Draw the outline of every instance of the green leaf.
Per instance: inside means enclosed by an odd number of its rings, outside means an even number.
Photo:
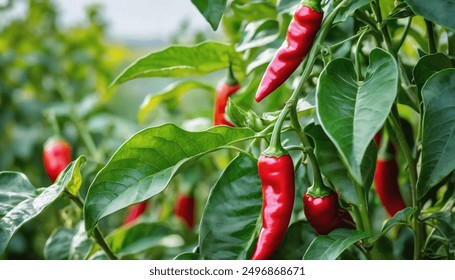
[[[143,252],[157,246],[166,246],[166,238],[177,233],[177,229],[167,224],[160,222],[153,223],[145,222],[140,222],[128,227],[122,227],[110,234],[106,239],[107,242],[113,253],[121,257],[123,256],[135,254]],[[181,237],[175,236],[179,238]]]
[[[243,73],[242,59],[239,53],[236,53],[232,46],[214,42],[203,42],[193,46],[172,46],[160,51],[151,53],[139,59],[124,70],[112,83],[112,85],[118,85],[130,80],[138,78],[153,77],[185,77],[193,75],[204,75],[228,67],[231,59],[233,65],[233,69],[237,72]]]
[[[424,218],[425,223],[437,229],[442,236],[447,240],[448,240],[451,246],[455,246],[455,213],[444,211],[446,212],[440,212],[434,213]]]
[[[44,258],[50,260],[82,260],[86,258],[93,244],[92,240],[88,239],[84,229],[83,223],[79,223],[75,228],[70,228],[60,227],[54,230],[54,231],[48,239],[45,245],[44,252]]]
[[[196,253],[186,252],[184,253],[182,253],[175,257],[174,260],[199,260],[201,259],[200,255]]]
[[[453,67],[451,60],[445,54],[439,53],[434,53],[436,54],[431,54],[423,56],[418,62],[413,70],[413,75],[416,82],[417,88],[421,89],[427,80],[434,74],[439,71],[449,68]]]
[[[69,164],[54,184],[46,188],[32,191],[33,186],[24,174],[15,172],[0,172],[0,190],[14,191],[18,190],[19,196],[11,195],[12,199],[8,198],[3,191],[0,191],[0,196],[2,207],[3,213],[0,222],[0,255],[6,247],[10,239],[17,230],[24,224],[34,218],[44,210],[59,197],[65,188],[73,189],[80,177],[79,168],[86,158],[82,156]]]
[[[305,132],[311,136],[315,143],[315,154],[319,164],[319,167],[323,175],[327,178],[346,201],[357,205],[360,203],[356,192],[355,183],[350,176],[348,170],[343,163],[335,146],[330,140],[320,125],[311,124],[305,127]],[[371,185],[373,180],[377,151],[376,145],[371,141],[365,154],[361,167],[363,182],[363,186],[367,187]]]
[[[224,259],[222,260],[244,259],[249,258],[248,253],[255,239],[256,228],[260,219],[262,204],[261,182],[257,170],[257,160],[248,156],[241,154],[233,160],[225,170],[212,188],[201,220],[199,241],[200,253],[204,259]]]
[[[75,230],[71,228],[60,227],[54,230],[54,231],[48,239],[45,245],[44,252],[44,258],[47,260],[67,260],[69,257],[69,252],[72,240],[75,234]]]
[[[390,54],[380,49],[374,49],[370,54],[370,64],[367,70],[365,81],[357,81],[357,76],[352,61],[342,58],[331,61],[321,74],[317,86],[317,111],[322,126],[324,130],[335,145],[350,173],[357,183],[362,184],[361,166],[366,151],[376,133],[383,125],[389,113],[397,94],[398,82],[398,71],[396,62]]]
[[[455,168],[455,101],[455,69],[446,69],[435,74],[426,82],[422,89],[423,106],[424,110],[422,125],[422,161],[421,168],[417,184],[419,198],[423,197],[429,190],[437,184]]]
[[[278,38],[279,32],[279,26],[278,21],[271,19],[266,19],[268,20],[263,20],[251,22],[246,25],[244,35],[238,46],[236,50],[241,52],[249,49],[258,47],[262,47],[274,41]]]
[[[2,218],[19,203],[25,200],[30,199],[37,196],[38,192],[32,184],[27,179],[24,174],[15,172],[3,171],[5,172],[0,172],[0,217]]]
[[[410,7],[414,13],[422,16],[431,21],[433,21],[439,24],[455,31],[455,21],[453,20],[453,16],[455,13],[455,0],[432,0],[430,5],[427,0],[404,0]]]
[[[49,187],[36,192],[34,195],[27,197],[23,200],[9,208],[9,211],[0,219],[0,255],[4,251],[10,239],[17,230],[25,223],[34,218],[56,199],[59,197],[64,188],[64,186],[60,184],[54,184]],[[31,186],[31,184],[23,174],[17,173],[16,176],[10,176],[9,172],[0,172],[0,180],[4,185],[0,187],[0,189],[11,184],[27,185]],[[5,175],[14,179],[10,182],[4,180]]]
[[[342,22],[346,20],[353,12],[367,4],[373,1],[374,0],[359,0],[355,1],[351,1],[346,5],[340,9],[339,13],[335,22]]]
[[[349,247],[362,239],[367,238],[368,234],[366,233],[344,228],[340,228],[333,231],[327,235],[320,235],[311,243],[304,256],[303,260],[335,260]]]
[[[304,254],[311,243],[317,236],[310,224],[304,221],[299,221],[289,226],[283,241],[280,246],[278,250],[273,254],[273,259],[282,260],[301,260]]]
[[[80,169],[82,165],[86,162],[86,158],[85,156],[81,156],[78,158],[71,164],[66,168],[64,173],[62,173],[62,176],[58,177],[57,182],[57,183],[61,183],[65,185],[65,188],[67,192],[76,197],[78,196],[80,187],[82,183],[82,179]]]
[[[254,132],[248,129],[232,128],[224,126],[218,126],[202,132],[189,132],[182,129],[173,124],[166,124],[145,129],[134,135],[118,149],[103,169],[99,172],[89,188],[84,209],[86,231],[90,232],[101,219],[121,209],[149,198],[159,193],[166,188],[172,178],[181,168],[202,156],[210,152],[224,148],[236,142],[245,140],[254,136]]]
[[[408,207],[396,213],[392,218],[387,220],[383,225],[381,230],[374,238],[374,242],[384,235],[391,229],[395,226],[400,225],[410,225],[411,223],[411,218],[414,213],[415,213],[415,209]]]
[[[217,30],[226,6],[226,0],[191,0],[191,1],[205,18],[212,28],[213,30]]]
[[[213,87],[197,81],[180,81],[173,84],[164,89],[162,92],[154,93],[147,95],[142,103],[138,112],[138,119],[140,123],[144,122],[149,112],[150,112],[157,106],[162,103],[167,102],[174,102],[181,99],[181,97],[190,91],[197,89],[203,90],[213,94],[216,91]]]
[[[280,14],[281,13],[288,10],[295,9],[295,7],[302,1],[300,0],[279,0],[277,6],[277,10]]]

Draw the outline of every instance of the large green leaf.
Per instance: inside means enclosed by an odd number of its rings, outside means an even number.
[[[229,165],[212,188],[201,220],[199,241],[200,253],[204,259],[246,259],[255,239],[256,228],[260,219],[262,204],[261,182],[257,170],[257,160],[248,156],[242,155],[238,155]]]
[[[98,222],[104,217],[130,205],[147,199],[161,192],[168,184],[174,175],[186,164],[208,153],[228,146],[233,143],[253,137],[255,133],[248,129],[231,128],[224,126],[218,126],[202,132],[189,132],[182,129],[173,124],[166,124],[145,129],[134,135],[121,146],[115,153],[103,169],[99,172],[89,188],[84,209],[86,231],[91,232]]]
[[[321,74],[317,86],[317,112],[323,128],[337,148],[350,173],[357,183],[362,184],[361,165],[366,151],[374,136],[386,120],[397,94],[398,82],[398,72],[397,65],[392,55],[380,49],[374,49],[370,54],[370,64],[367,70],[365,81],[358,81],[352,61],[344,58],[332,60]]]
[[[422,89],[423,106],[424,110],[422,125],[422,160],[420,173],[417,184],[419,198],[423,196],[453,170],[455,169],[455,90],[455,69],[446,69],[435,74],[426,82]]]
[[[455,13],[455,0],[432,0],[430,4],[427,0],[404,0],[410,6],[414,13],[421,15],[427,19],[435,22],[446,27],[455,31],[455,21],[453,20],[453,16]]]
[[[351,203],[358,205],[359,201],[356,191],[355,184],[349,174],[348,170],[343,163],[335,146],[330,140],[320,125],[311,124],[305,127],[305,132],[309,134],[314,141],[316,146],[315,150],[315,154],[318,161],[320,170],[325,177],[328,178],[335,188],[341,195],[344,199]],[[362,163],[361,169],[364,187],[369,187],[372,183],[374,174],[377,151],[376,145],[371,140]]]
[[[449,68],[453,67],[452,63],[449,57],[444,54],[440,53],[434,53],[436,54],[431,54],[423,56],[417,63],[413,70],[413,75],[416,82],[417,88],[421,89],[427,80],[434,74],[439,71]]]
[[[162,103],[167,102],[174,102],[181,99],[181,97],[190,91],[197,89],[200,89],[212,93],[216,92],[214,88],[198,81],[181,81],[171,85],[164,89],[162,92],[154,93],[147,95],[140,107],[138,114],[138,118],[139,122],[144,122],[149,112],[150,112],[157,106]]]
[[[346,249],[360,240],[368,237],[368,234],[366,233],[344,228],[340,228],[333,231],[327,235],[322,235],[317,237],[310,245],[305,254],[303,259],[308,260],[334,260],[338,258]]]
[[[211,26],[213,30],[217,30],[218,27],[225,9],[227,0],[191,0],[191,1],[197,8]]]
[[[232,46],[215,42],[204,42],[197,45],[191,46],[172,46],[160,51],[151,53],[139,59],[124,70],[112,83],[112,85],[118,85],[130,80],[138,78],[153,77],[185,77],[193,75],[204,75],[228,67],[231,60],[232,61],[234,70],[240,72],[242,68],[242,60],[240,54],[236,53]]]

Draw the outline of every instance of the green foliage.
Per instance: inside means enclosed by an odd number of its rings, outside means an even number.
[[[454,156],[455,91],[453,1],[387,0],[323,1],[324,19],[314,45],[298,69],[264,101],[256,104],[254,97],[267,66],[284,41],[289,24],[300,1],[293,0],[229,1],[191,0],[219,37],[209,40],[202,34],[185,41],[179,35],[189,32],[184,22],[173,43],[158,50],[153,46],[141,57],[121,71],[118,67],[130,52],[106,40],[105,25],[98,7],[88,8],[86,22],[76,27],[60,28],[58,10],[52,0],[28,0],[25,17],[7,21],[0,29],[0,189],[0,252],[4,258],[87,259],[174,259],[179,260],[248,259],[255,247],[262,221],[262,194],[256,159],[268,146],[272,138],[279,139],[292,156],[295,164],[296,198],[288,231],[272,259],[455,259],[454,216],[455,161]],[[302,198],[306,189],[316,183],[325,185],[339,194],[339,205],[353,217],[357,229],[338,228],[326,235],[316,235],[303,213]],[[375,189],[374,176],[378,154],[398,160],[398,183],[407,207],[388,218]],[[52,185],[45,175],[40,152],[45,139],[57,133],[71,143],[75,159]],[[216,92],[230,64],[242,87],[226,100],[226,116],[237,127],[211,126]],[[195,198],[195,228],[189,228],[175,213],[176,197],[182,194]],[[125,209],[145,200],[149,208],[132,222],[125,225]],[[0,8],[0,16],[16,5],[11,1]],[[19,251],[21,236],[32,255]]]

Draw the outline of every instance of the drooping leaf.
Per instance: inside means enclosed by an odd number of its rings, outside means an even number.
[[[348,170],[343,163],[336,148],[323,130],[321,126],[312,124],[305,127],[305,132],[309,134],[313,139],[316,145],[315,154],[319,164],[319,167],[323,175],[329,179],[336,189],[346,201],[358,205],[359,203],[358,197],[356,191],[355,183],[350,176]],[[362,186],[367,187],[372,184],[374,174],[377,151],[376,145],[372,141],[366,151],[361,167],[363,182]]]
[[[29,181],[27,177],[23,174],[15,172],[0,172],[0,197],[3,211],[0,222],[0,255],[6,247],[10,239],[17,230],[24,224],[34,218],[38,215],[59,197],[65,188],[72,190],[78,189],[77,182],[80,182],[80,167],[85,160],[84,155],[69,164],[54,184],[46,188],[39,189],[32,192],[33,185]],[[8,198],[9,196],[1,190],[17,191],[19,196],[15,195],[11,196],[13,199]]]
[[[432,0],[430,4],[427,0],[403,0],[412,8],[413,12],[424,17],[429,20],[433,21],[454,31],[455,31],[455,21],[453,20],[453,16],[455,13],[455,0]]]
[[[257,170],[257,160],[241,154],[233,160],[225,170],[212,188],[201,220],[199,241],[200,253],[204,259],[221,259],[225,260],[242,259],[246,259],[255,237],[256,229],[261,212],[262,202],[261,182]]]
[[[6,171],[0,173],[0,217],[2,218],[12,209],[18,204],[23,201],[37,196],[38,191],[34,187],[23,174],[15,172],[10,172]]]
[[[455,213],[446,211],[444,212],[437,212],[427,216],[424,219],[425,223],[437,229],[440,234],[449,242],[452,247],[455,246]]]
[[[70,193],[72,195],[77,197],[82,183],[82,179],[80,169],[82,165],[86,162],[86,157],[84,156],[80,156],[80,157],[67,167],[61,177],[59,177],[57,183],[58,183],[62,182],[65,186],[66,191]]]
[[[327,235],[321,235],[316,238],[310,245],[305,254],[303,258],[305,260],[334,260],[338,258],[345,250],[360,240],[368,237],[368,234],[366,233],[344,228],[340,228],[333,231]]]
[[[340,22],[344,21],[356,10],[373,1],[374,0],[360,0],[356,1],[350,1],[348,4],[341,8],[339,13],[337,16],[336,22]]]
[[[205,42],[192,46],[172,46],[160,51],[151,53],[139,59],[124,70],[112,83],[112,85],[118,85],[130,80],[138,78],[153,77],[185,77],[193,75],[204,75],[228,67],[231,60],[234,71],[242,74],[242,59],[240,54],[236,53],[232,46],[214,42]]]
[[[217,30],[226,6],[226,0],[191,0],[191,1],[205,18],[212,28],[213,30]]]
[[[421,90],[425,83],[431,76],[437,72],[448,68],[452,68],[453,66],[450,59],[445,54],[441,53],[434,53],[436,54],[431,54],[423,56],[417,63],[413,70],[413,75],[416,82],[417,87]]]
[[[200,89],[212,93],[216,90],[213,87],[197,81],[192,81],[188,81],[178,82],[167,87],[162,92],[154,93],[147,95],[142,103],[138,112],[138,118],[139,122],[144,122],[149,112],[150,112],[157,106],[162,103],[167,102],[178,100],[184,95],[190,91],[197,89]]]
[[[370,62],[364,81],[358,81],[353,63],[347,59],[335,59],[328,64],[321,74],[317,86],[317,111],[322,127],[337,148],[350,173],[357,183],[362,184],[363,180],[361,172],[361,166],[366,151],[374,136],[386,120],[397,94],[398,84],[398,72],[397,65],[392,55],[380,49],[374,49],[370,54]]]
[[[421,91],[423,100],[423,105],[424,111],[422,123],[422,161],[421,168],[417,184],[418,194],[420,198],[445,177],[455,168],[455,131],[455,93],[455,69],[446,69],[435,74],[426,82]]]
[[[224,126],[218,126],[202,132],[189,132],[182,129],[173,124],[165,124],[160,126],[145,129],[134,135],[121,146],[115,153],[103,169],[99,172],[89,188],[84,209],[86,231],[91,232],[97,223],[104,217],[130,205],[143,201],[159,193],[166,188],[171,179],[181,168],[207,153],[226,147],[235,142],[241,141],[253,137],[255,133],[248,129],[232,128]]]
[[[267,19],[265,20],[250,22],[245,28],[245,32],[237,48],[236,47],[237,51],[244,51],[252,48],[261,47],[266,45],[274,41],[278,38],[279,32],[279,26],[278,21],[271,19]]]
[[[412,207],[408,207],[396,213],[392,218],[387,220],[383,225],[381,231],[375,236],[374,240],[377,240],[384,235],[391,229],[395,226],[404,224],[405,225],[409,225],[411,220],[412,215],[415,213],[415,209],[411,208]]]

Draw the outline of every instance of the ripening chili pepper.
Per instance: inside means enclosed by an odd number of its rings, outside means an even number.
[[[174,214],[186,223],[186,225],[190,228],[192,228],[194,224],[195,204],[195,200],[193,196],[184,194],[179,194],[178,196],[176,205],[174,209]]]
[[[329,233],[333,230],[339,228],[356,228],[355,224],[348,212],[339,206],[338,197],[337,193],[325,188],[322,193],[314,194],[312,192],[314,187],[308,190],[303,199],[304,211],[307,220],[313,228],[318,234],[324,235]]]
[[[382,203],[387,212],[390,216],[394,216],[399,211],[406,207],[399,190],[398,178],[399,172],[396,156],[396,152],[391,142],[390,143],[386,137],[382,140],[382,144],[378,156],[374,177],[375,188]]]
[[[52,137],[45,143],[43,151],[43,161],[46,173],[53,183],[57,178],[60,173],[68,166],[72,159],[72,153],[70,144],[66,141],[60,138]]]
[[[278,248],[284,237],[288,227],[292,212],[295,192],[294,179],[294,168],[292,160],[289,154],[276,155],[263,155],[259,156],[258,165],[258,170],[262,185],[263,202],[262,215],[262,227],[260,231],[256,248],[251,260],[260,260],[269,259]]]
[[[240,89],[240,86],[238,82],[235,78],[232,71],[232,65],[229,66],[228,75],[226,81],[220,86],[216,93],[215,101],[214,114],[214,125],[225,125],[233,127],[235,125],[226,120],[225,114],[227,102],[229,97]]]
[[[323,18],[323,14],[319,0],[303,0],[294,14],[287,31],[286,38],[271,61],[266,70],[262,79],[255,97],[258,103],[285,82],[289,77],[298,67],[312,46],[314,39],[320,27]]]
[[[128,213],[124,222],[125,225],[133,222],[142,215],[145,211],[148,205],[148,203],[147,201],[143,201],[143,202],[138,203],[129,207],[128,212]]]

